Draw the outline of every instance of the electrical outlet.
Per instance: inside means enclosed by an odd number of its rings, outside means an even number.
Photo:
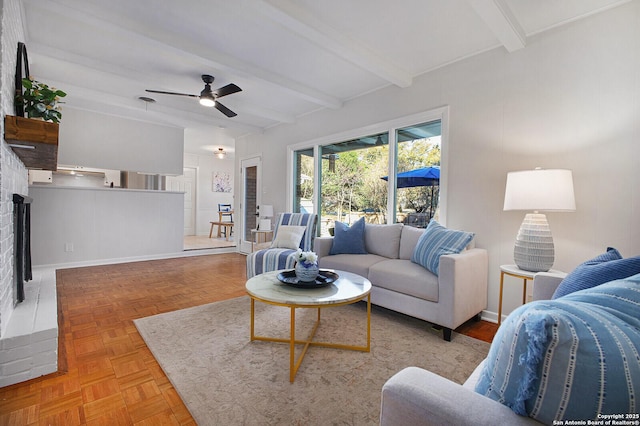
[[[74,247],[73,243],[65,243],[65,252],[72,252],[74,251]]]

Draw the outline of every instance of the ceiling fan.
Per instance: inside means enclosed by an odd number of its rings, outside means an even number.
[[[213,76],[207,74],[200,76],[205,84],[204,88],[199,95],[180,93],[155,90],[151,90],[147,89],[146,92],[162,94],[184,96],[198,98],[201,105],[208,107],[214,107],[224,114],[228,117],[235,117],[237,114],[217,101],[218,98],[232,94],[241,91],[241,88],[234,84],[229,84],[214,91],[211,88],[211,84],[214,80]]]

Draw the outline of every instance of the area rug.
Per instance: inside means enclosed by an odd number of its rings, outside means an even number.
[[[289,346],[282,343],[250,341],[250,299],[247,296],[135,320],[135,324],[150,349],[199,425],[359,425],[378,424],[382,385],[395,373],[408,366],[419,366],[462,384],[488,352],[489,344],[454,332],[451,342],[444,342],[441,332],[432,329],[428,323],[373,306],[371,325],[371,353],[320,347],[310,347],[292,384],[289,380]],[[360,302],[353,305],[323,309],[321,323],[314,340],[360,345],[366,345],[366,303]],[[256,334],[288,338],[290,309],[256,302]],[[299,308],[296,312],[296,336],[306,337],[315,321],[316,310]]]

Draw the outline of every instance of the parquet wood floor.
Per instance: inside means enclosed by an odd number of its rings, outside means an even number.
[[[56,274],[60,325],[59,348],[59,372],[23,383],[0,388],[0,425],[196,425],[187,409],[133,325],[134,319],[245,295],[245,256],[233,253],[58,270]],[[456,331],[490,342],[497,328],[496,324],[481,321],[467,323]]]

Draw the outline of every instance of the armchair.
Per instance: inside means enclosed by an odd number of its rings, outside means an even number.
[[[291,248],[278,248],[273,247],[250,253],[247,257],[246,262],[246,267],[247,279],[259,274],[266,272],[283,269],[293,269],[295,262],[294,255],[297,249]],[[282,226],[302,226],[306,227],[299,246],[304,251],[311,251],[313,248],[317,230],[317,215],[305,213],[280,213],[275,224],[273,241],[277,241],[279,228]]]
[[[446,424],[467,425],[496,425],[500,424],[519,425],[539,425],[540,423],[531,418],[517,415],[508,407],[473,391],[485,362],[484,360],[475,370],[463,385],[458,384],[429,371],[416,367],[407,367],[390,378],[383,387],[380,421],[381,426],[404,424],[421,425],[425,426]],[[535,274],[533,286],[533,300],[549,299],[566,274],[540,273]]]
[[[462,386],[421,368],[409,367],[395,374],[383,385],[380,421],[381,426],[402,424],[423,425],[497,425],[559,424],[566,419],[578,421],[605,419],[620,413],[637,413],[637,395],[640,388],[640,368],[637,362],[626,361],[636,357],[640,349],[640,321],[637,314],[640,301],[640,274],[610,281],[564,295],[553,300],[548,300],[562,280],[562,275],[541,272],[534,276],[534,302],[517,308],[500,327],[486,359],[480,364]]]

